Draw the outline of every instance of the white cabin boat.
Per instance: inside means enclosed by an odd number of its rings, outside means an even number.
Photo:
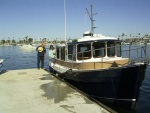
[[[27,44],[25,45],[18,46],[22,49],[36,49],[36,46],[35,46],[31,44]]]
[[[82,38],[78,38],[78,39],[67,42],[65,46],[59,47],[56,48],[56,58],[55,62],[49,62],[49,66],[51,66],[58,75],[69,83],[80,89],[88,95],[98,99],[105,102],[109,102],[116,103],[120,106],[126,107],[127,108],[134,109],[139,98],[140,89],[142,82],[144,79],[147,63],[143,62],[137,63],[129,63],[130,59],[128,58],[123,58],[122,55],[121,41],[117,38],[104,36],[100,34],[95,34],[94,35],[93,30],[92,28],[90,32],[86,32],[84,33]],[[128,52],[130,51],[129,49]]]

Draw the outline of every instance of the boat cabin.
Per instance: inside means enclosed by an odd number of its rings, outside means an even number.
[[[92,63],[99,63],[99,66],[101,64],[100,63],[107,64],[106,68],[114,66],[116,67],[124,65],[127,65],[128,61],[128,59],[126,58],[122,58],[121,55],[121,41],[116,38],[110,37],[106,37],[101,35],[97,35],[93,34],[94,35],[90,36],[92,34],[84,34],[84,37],[77,40],[73,40],[72,42],[68,42],[67,45],[66,45],[59,47],[56,48],[56,63],[58,63],[60,65],[64,65],[64,61],[66,63],[65,65],[67,68],[66,64],[69,65],[73,64],[71,63],[78,64],[76,63],[81,64],[82,62],[82,67],[86,62],[86,64],[89,63],[89,65],[94,65],[96,65]],[[102,67],[104,67],[105,66],[100,66]],[[95,68],[97,66],[93,67]],[[114,64],[115,62],[115,66]],[[98,65],[97,67],[99,67]]]
[[[96,61],[100,59],[104,59],[121,57],[121,41],[116,38],[104,37],[101,35],[100,35],[93,37],[89,36],[92,34],[84,34],[84,37],[80,39],[72,41],[73,42],[68,42],[67,46],[57,47],[57,59],[70,62],[75,61],[75,62],[79,62],[84,60],[86,62],[92,61]]]

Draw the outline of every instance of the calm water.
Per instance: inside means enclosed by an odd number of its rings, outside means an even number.
[[[35,49],[30,50],[26,49],[21,49],[17,46],[5,46],[7,47],[0,46],[0,58],[3,58],[4,60],[3,66],[0,70],[10,70],[21,69],[36,68],[37,66],[37,51],[36,53]],[[142,85],[141,91],[140,98],[135,110],[133,111],[125,110],[121,108],[116,107],[118,108],[113,107],[114,109],[120,113],[150,113],[150,66],[148,66],[147,69],[145,79]],[[44,68],[48,69],[48,48],[47,50],[47,55],[46,55]],[[148,51],[147,55],[150,59],[150,52],[149,54],[150,48],[150,46],[147,46],[147,51]],[[131,57],[134,58],[135,56],[135,54],[131,54]],[[128,48],[127,46],[124,48]]]
[[[1,71],[2,69],[6,70],[4,69],[9,70],[20,69],[35,68],[37,67],[37,53],[35,49],[21,49],[20,47],[16,46],[4,46],[6,47],[0,46],[0,58],[4,59],[3,68],[2,66]],[[47,48],[47,53],[44,63],[44,68],[48,68],[48,50]]]

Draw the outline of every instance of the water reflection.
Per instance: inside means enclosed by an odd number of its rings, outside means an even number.
[[[48,80],[51,82],[41,85],[40,89],[41,88],[45,93],[45,94],[41,96],[47,97],[45,98],[50,99],[51,102],[54,103],[58,103],[62,101],[76,101],[81,103],[92,104],[90,100],[89,102],[89,100],[85,98],[81,98],[81,94],[80,94],[76,91],[71,88],[64,83],[60,81],[54,77],[50,75],[43,75],[43,79],[42,77],[41,80]]]

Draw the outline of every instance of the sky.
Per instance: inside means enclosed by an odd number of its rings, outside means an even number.
[[[91,23],[88,15],[86,9],[86,7],[90,13],[90,9],[91,3],[93,6],[93,13],[98,13],[94,17],[94,26],[97,27],[94,31],[94,33],[109,36],[117,37],[123,33],[129,36],[130,33],[133,36],[140,34],[142,36],[146,34],[150,34],[150,0],[4,0],[0,0],[0,40],[4,39],[7,40],[8,38],[17,40],[25,38],[27,36],[34,39],[39,40],[43,38],[48,38],[46,39],[52,40],[58,38],[63,41],[65,38],[78,38],[82,37],[84,31],[90,31]],[[65,24],[64,1],[65,1],[66,17],[66,22]],[[64,29],[66,24],[66,30]]]

